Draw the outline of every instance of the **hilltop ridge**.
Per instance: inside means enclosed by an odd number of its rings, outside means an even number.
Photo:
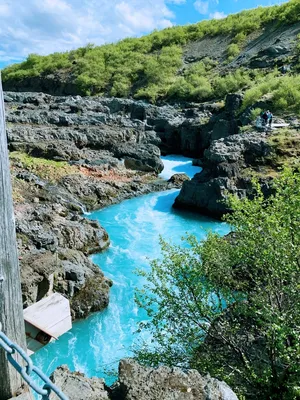
[[[300,5],[298,0],[292,0],[280,6],[262,7],[230,15],[226,19],[205,21],[191,25],[168,28],[140,38],[127,38],[117,43],[100,46],[89,45],[72,51],[44,56],[32,54],[22,63],[13,65],[3,70],[4,89],[15,91],[40,91],[55,95],[101,95],[119,97],[130,97],[147,100],[154,103],[164,101],[192,101],[199,102],[223,99],[226,94],[242,90],[247,92],[259,87],[260,92],[255,95],[265,94],[261,87],[262,83],[269,82],[270,91],[274,92],[290,84],[298,90],[300,86],[300,82],[297,75],[299,64]],[[291,68],[291,76],[289,82],[281,76],[279,69],[287,63]],[[282,108],[288,106],[288,99],[282,95],[278,105]],[[251,100],[254,95],[250,92]]]

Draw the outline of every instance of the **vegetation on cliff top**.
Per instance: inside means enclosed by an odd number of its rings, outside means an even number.
[[[140,330],[150,331],[155,343],[145,343],[144,347],[137,349],[138,360],[149,365],[156,366],[162,363],[172,366],[181,366],[196,368],[202,373],[207,373],[224,380],[244,399],[300,399],[300,290],[300,227],[299,220],[300,198],[300,175],[287,170],[274,183],[275,195],[265,200],[258,184],[255,200],[230,198],[230,204],[234,212],[225,218],[233,229],[233,233],[225,238],[210,233],[207,239],[200,243],[193,237],[188,238],[186,246],[174,246],[162,240],[163,259],[152,262],[151,273],[140,272],[149,282],[137,294],[137,301],[148,313],[151,321],[140,323]]]
[[[280,6],[262,7],[228,16],[226,19],[205,21],[192,25],[173,27],[139,38],[128,38],[117,43],[97,47],[90,45],[76,50],[63,53],[55,53],[48,56],[40,56],[32,53],[23,63],[10,66],[3,71],[3,81],[20,80],[57,73],[75,83],[78,89],[78,93],[87,95],[102,94],[121,97],[133,96],[137,98],[147,99],[154,102],[160,99],[175,99],[203,101],[222,97],[227,93],[241,89],[249,88],[255,85],[261,74],[255,71],[239,70],[222,77],[218,75],[216,62],[208,59],[195,63],[189,68],[183,68],[183,50],[185,45],[191,42],[199,40],[207,36],[225,35],[231,37],[231,43],[228,47],[227,52],[228,61],[237,56],[249,34],[257,31],[274,21],[279,24],[292,24],[300,19],[300,4],[298,0],[293,0]],[[285,100],[278,104],[283,107]],[[249,96],[255,97],[252,91]]]
[[[33,157],[25,153],[15,151],[10,153],[10,160],[13,169],[16,163],[20,167],[22,167],[27,171],[34,174],[43,180],[46,180],[52,183],[56,183],[57,182],[64,177],[68,175],[78,174],[80,172],[77,166],[70,166],[68,162],[50,160],[42,158]]]

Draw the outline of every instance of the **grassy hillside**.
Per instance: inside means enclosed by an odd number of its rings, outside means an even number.
[[[76,84],[79,93],[85,95],[94,95],[99,94],[122,97],[132,96],[137,99],[142,98],[154,102],[163,99],[171,99],[201,101],[223,98],[226,93],[244,89],[250,89],[246,94],[247,102],[253,101],[270,89],[275,94],[276,106],[280,108],[290,106],[300,110],[300,99],[297,95],[300,89],[300,77],[296,76],[297,68],[293,70],[293,74],[283,77],[276,71],[240,68],[236,69],[226,68],[240,53],[252,35],[275,21],[277,26],[292,24],[300,20],[300,0],[292,0],[283,5],[244,11],[221,20],[203,21],[197,24],[170,28],[139,38],[129,38],[114,44],[99,46],[90,45],[73,51],[42,56],[33,53],[22,63],[10,66],[3,71],[3,82],[21,81],[36,77],[57,74]],[[199,41],[204,37],[227,36],[229,40],[226,50],[226,59],[221,62],[212,58],[207,58],[191,63],[184,62],[183,54],[187,45],[192,42]],[[291,90],[292,98],[286,95],[286,90]],[[296,49],[293,57],[298,61]]]

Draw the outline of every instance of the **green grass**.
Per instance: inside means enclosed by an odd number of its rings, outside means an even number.
[[[273,102],[273,110],[279,112],[292,112],[300,116],[300,75],[296,74],[286,75],[279,75],[277,71],[267,75],[261,79],[252,87],[246,90],[243,105],[243,109],[254,104],[256,102],[266,96]]]
[[[288,128],[284,128],[277,131],[273,135],[269,137],[268,142],[273,149],[273,154],[269,160],[270,164],[274,167],[278,168],[282,168],[287,166],[300,168],[299,160],[300,158],[300,133],[296,130]]]
[[[24,153],[18,152],[10,152],[10,159],[13,169],[17,163],[18,166],[22,165],[22,169],[23,168],[30,172],[35,174],[42,179],[46,180],[52,183],[58,182],[62,178],[65,176],[75,174],[80,172],[76,166],[71,166],[66,162],[59,162],[51,160],[40,158],[36,158]]]

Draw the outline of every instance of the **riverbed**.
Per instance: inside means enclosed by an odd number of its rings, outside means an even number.
[[[142,336],[135,334],[138,322],[147,319],[145,312],[137,307],[134,301],[134,289],[143,285],[143,278],[135,273],[136,269],[149,270],[151,259],[160,257],[159,236],[177,245],[186,234],[195,234],[199,240],[204,238],[209,230],[223,234],[228,233],[229,229],[226,224],[191,212],[175,210],[171,207],[180,190],[173,189],[165,192],[155,193],[124,201],[120,204],[111,206],[87,215],[88,219],[97,219],[107,231],[111,239],[111,246],[105,252],[92,256],[92,260],[100,267],[106,276],[112,279],[114,283],[110,295],[110,304],[105,311],[93,314],[87,319],[74,323],[72,330],[67,333],[54,342],[46,346],[33,356],[33,361],[49,376],[58,365],[67,364],[70,369],[82,372],[89,376],[96,376],[105,378],[108,385],[116,379],[116,372],[119,359],[132,356],[131,348]],[[165,167],[161,175],[165,180],[175,173],[184,172],[191,177],[201,169],[193,166],[191,160],[178,156],[162,157]],[[148,340],[146,336],[142,339]]]

